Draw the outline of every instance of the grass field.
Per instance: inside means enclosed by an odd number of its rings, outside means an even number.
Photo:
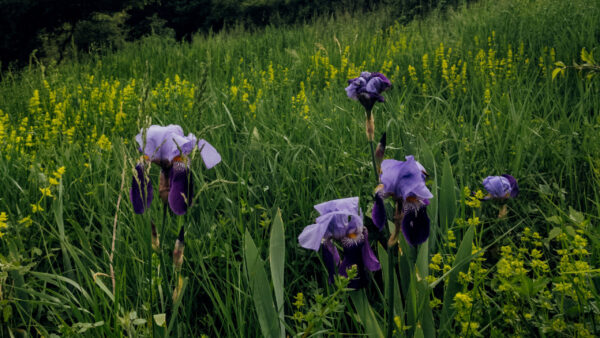
[[[0,273],[0,335],[121,335],[154,335],[255,337],[279,331],[277,305],[283,301],[284,325],[289,335],[385,333],[392,326],[395,335],[488,336],[592,336],[600,334],[600,261],[600,79],[570,68],[553,78],[556,61],[583,63],[582,51],[600,54],[600,6],[591,0],[483,1],[400,26],[386,11],[321,18],[307,25],[250,32],[234,28],[224,33],[196,37],[189,44],[152,36],[113,53],[80,56],[79,60],[57,66],[35,63],[18,73],[3,73],[0,88]],[[363,212],[369,217],[374,186],[369,145],[365,137],[363,108],[345,95],[346,82],[364,70],[383,72],[393,85],[374,109],[376,138],[387,132],[386,158],[401,159],[412,153],[429,171],[428,185],[434,196],[428,209],[433,228],[428,243],[415,250],[401,240],[398,254],[393,322],[388,322],[386,251],[376,241],[370,244],[384,266],[363,291],[344,291],[344,280],[329,286],[321,255],[298,246],[298,234],[318,216],[312,205],[334,199],[359,195]],[[136,215],[129,201],[132,171],[140,155],[134,136],[150,124],[176,124],[213,144],[223,158],[215,168],[206,171],[198,154],[193,154],[194,204],[184,216],[164,215],[158,195],[147,213]],[[471,193],[481,189],[484,177],[508,173],[518,179],[520,195],[505,202],[474,202]],[[171,251],[181,226],[185,229],[185,256],[181,273],[172,268]],[[161,251],[152,253],[150,243],[150,221],[160,230]],[[151,168],[156,193],[158,168]],[[181,295],[173,302],[171,293],[179,287]],[[505,203],[507,215],[499,219]]]

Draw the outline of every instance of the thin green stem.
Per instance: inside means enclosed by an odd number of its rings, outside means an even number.
[[[375,180],[378,185],[379,183],[379,177],[376,163],[374,151],[374,141],[369,141],[371,153],[372,162],[374,175],[375,175]]]

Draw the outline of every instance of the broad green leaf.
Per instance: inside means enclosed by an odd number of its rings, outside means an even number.
[[[373,311],[369,303],[366,295],[364,290],[352,291],[350,296],[353,303],[356,309],[361,322],[365,328],[367,333],[369,337],[383,337],[383,333],[380,327]]]
[[[449,276],[448,283],[444,295],[440,326],[440,334],[448,334],[451,327],[451,323],[454,316],[454,308],[453,310],[454,297],[460,289],[461,285],[458,281],[459,272],[465,272],[472,257],[472,243],[474,235],[474,227],[470,226],[465,233],[455,258],[451,272]]]
[[[262,333],[264,337],[275,338],[280,336],[279,318],[274,305],[269,282],[264,267],[264,262],[260,258],[255,244],[248,230],[246,229],[244,243],[244,254],[246,266],[246,271],[256,311]]]
[[[439,206],[438,204],[440,220],[440,231],[444,232],[453,224],[456,213],[456,200],[455,183],[450,162],[447,156],[443,164],[441,182],[439,197]]]
[[[270,243],[270,253],[269,251],[271,275],[276,300],[280,323],[280,333],[281,337],[285,337],[284,314],[284,277],[285,255],[285,238],[283,222],[281,216],[281,211],[278,209],[273,222],[271,230]]]
[[[416,266],[416,272],[417,280],[419,281],[424,279],[428,276],[429,272],[429,239],[423,243],[423,244],[419,246],[418,251]]]

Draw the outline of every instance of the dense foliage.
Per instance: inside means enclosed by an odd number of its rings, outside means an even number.
[[[600,6],[587,0],[484,1],[407,24],[399,23],[388,8],[369,14],[316,19],[312,24],[283,29],[269,27],[252,33],[239,27],[227,32],[194,36],[189,43],[155,35],[123,45],[121,51],[94,54],[77,62],[40,63],[18,72],[4,72],[0,85],[0,209],[0,334],[130,336],[169,332],[175,336],[214,336],[251,337],[284,329],[292,335],[376,333],[386,329],[427,336],[592,336],[600,334],[599,292],[600,240],[596,226],[600,218],[600,78],[588,75],[600,45]],[[314,204],[357,195],[364,214],[369,215],[374,183],[362,109],[343,89],[364,70],[378,71],[390,78],[392,86],[373,110],[376,135],[387,132],[386,159],[400,159],[412,154],[429,172],[431,235],[418,251],[401,241],[392,323],[385,306],[386,252],[375,235],[369,239],[384,272],[369,274],[369,285],[360,292],[347,290],[348,280],[338,279],[331,285],[320,254],[299,247],[298,234],[317,217]],[[159,198],[143,215],[136,215],[128,198],[132,174],[140,156],[134,136],[151,124],[177,124],[210,142],[220,153],[223,161],[210,170],[202,170],[201,155],[190,154],[196,188],[194,202],[184,217],[164,216]],[[519,180],[520,196],[504,202],[480,201],[483,177],[509,173]],[[170,255],[183,226],[186,232],[183,265],[172,267]],[[158,226],[162,248],[154,254],[150,244],[152,221]],[[149,175],[158,177],[158,168],[151,167]],[[284,321],[278,327],[269,314]]]
[[[224,28],[239,25],[247,27],[262,27],[269,24],[277,25],[301,23],[318,15],[371,10],[382,5],[389,9],[398,19],[407,19],[423,14],[436,7],[444,8],[450,4],[455,5],[462,2],[455,0],[449,1],[429,0],[425,1],[407,0],[329,0],[325,1],[283,0],[244,1],[234,0],[180,0],[174,1],[140,0],[115,1],[111,0],[92,1],[38,0],[0,0],[0,61],[3,69],[10,65],[22,66],[30,62],[30,54],[41,59],[61,62],[65,57],[74,58],[78,53],[97,52],[102,48],[121,48],[125,41],[132,41],[150,34],[173,36],[179,39],[190,38],[196,32],[219,31]]]

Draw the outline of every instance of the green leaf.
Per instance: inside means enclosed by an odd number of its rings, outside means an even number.
[[[445,233],[448,228],[452,226],[456,213],[456,202],[455,183],[450,162],[447,156],[443,164],[440,190],[438,202],[439,201],[440,226],[441,231]]]
[[[364,290],[358,290],[351,293],[350,297],[356,309],[361,322],[365,328],[367,333],[369,337],[383,337],[383,333],[380,327],[373,311],[369,303],[366,295]]]
[[[564,69],[562,68],[555,68],[552,72],[552,80],[554,80],[557,75]]]
[[[585,63],[593,64],[593,59],[592,59],[590,54],[586,51],[585,46],[581,51],[581,57],[582,61],[587,62]]]
[[[555,215],[553,216],[548,217],[547,216],[546,221],[559,225],[562,224],[562,220],[560,216]]]
[[[551,240],[555,238],[560,234],[562,233],[562,229],[558,227],[554,227],[549,233],[548,235],[548,239]]]
[[[244,254],[246,266],[246,271],[256,311],[261,329],[262,335],[265,337],[275,338],[280,336],[279,322],[279,318],[274,305],[270,287],[264,267],[264,262],[260,258],[255,244],[248,230],[246,229],[244,243]]]
[[[281,216],[281,211],[278,209],[273,222],[271,230],[269,255],[270,259],[271,278],[272,278],[280,324],[280,334],[282,338],[285,338],[284,313],[284,277],[285,255],[285,238],[283,222]]]
[[[464,235],[464,236],[454,260],[453,266],[448,279],[448,285],[445,291],[440,325],[440,334],[444,335],[449,334],[452,326],[452,320],[454,316],[454,308],[453,310],[454,297],[459,290],[461,286],[458,280],[459,272],[465,272],[472,257],[472,243],[474,235],[474,227],[470,226]]]
[[[384,284],[384,290],[387,290],[388,276],[389,271],[388,266],[388,257],[386,249],[380,244],[378,246],[378,258],[380,262],[382,269],[383,278]],[[402,301],[400,293],[399,285],[397,276],[394,274],[394,310],[397,315],[403,312],[402,307]]]

